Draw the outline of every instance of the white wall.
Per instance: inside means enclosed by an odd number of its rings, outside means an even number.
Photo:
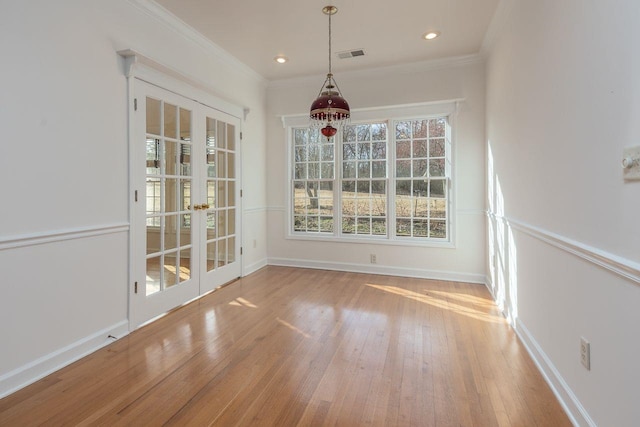
[[[245,265],[254,268],[266,262],[265,127],[265,82],[257,75],[188,32],[181,32],[160,12],[159,16],[143,1],[32,0],[27,2],[2,2],[0,17],[0,100],[0,128],[2,132],[2,153],[0,157],[0,296],[0,396],[34,378],[108,342],[107,334],[120,336],[128,331],[127,315],[128,263],[128,196],[127,88],[122,59],[116,51],[130,48],[208,85],[216,96],[251,110],[244,125],[243,158]],[[256,241],[256,248],[245,243]]]
[[[485,251],[484,206],[484,66],[478,57],[452,59],[447,62],[434,62],[360,72],[342,73],[338,69],[334,71],[343,94],[353,109],[418,103],[464,98],[456,122],[456,137],[454,141],[454,169],[456,210],[453,214],[456,239],[454,249],[392,246],[369,243],[345,243],[301,241],[285,238],[287,177],[286,155],[287,140],[280,116],[306,113],[324,80],[324,76],[273,82],[268,89],[268,186],[269,262],[275,264],[292,265],[360,271],[483,282],[485,273],[484,258]],[[377,266],[369,263],[369,253],[377,254]]]
[[[638,48],[640,37],[640,4],[635,0],[591,1],[587,0],[503,1],[492,30],[500,29],[488,43],[487,88],[487,125],[489,236],[490,286],[574,418],[577,425],[640,426],[640,407],[637,402],[640,373],[637,362],[640,346],[636,329],[640,322],[640,228],[640,182],[624,182],[620,165],[623,146],[640,145],[640,59]],[[581,335],[591,341],[591,371],[582,368],[579,357],[579,344]]]

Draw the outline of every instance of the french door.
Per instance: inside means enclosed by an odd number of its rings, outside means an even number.
[[[132,329],[241,275],[240,245],[239,150],[240,119],[141,81],[136,80],[134,95],[136,108],[133,115],[132,178],[133,203],[132,216],[132,272],[134,283],[130,295],[130,320]]]

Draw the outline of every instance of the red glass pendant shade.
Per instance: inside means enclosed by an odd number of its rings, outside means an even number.
[[[337,129],[332,126],[329,124],[326,125],[326,126],[321,129],[321,134],[327,138],[329,138],[333,136],[337,133]]]

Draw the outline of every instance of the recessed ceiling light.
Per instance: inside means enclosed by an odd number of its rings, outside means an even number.
[[[440,36],[440,32],[438,31],[429,31],[423,35],[423,38],[427,40],[432,40]]]
[[[288,60],[288,58],[282,55],[279,55],[274,58],[274,59],[277,63],[282,64],[286,63]]]

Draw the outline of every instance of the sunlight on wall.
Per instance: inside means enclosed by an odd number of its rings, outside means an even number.
[[[517,254],[516,244],[511,225],[505,215],[505,201],[499,177],[495,169],[495,163],[490,141],[488,141],[487,176],[487,198],[488,212],[487,227],[488,253],[489,287],[493,294],[496,303],[511,325],[515,326],[518,314]]]

